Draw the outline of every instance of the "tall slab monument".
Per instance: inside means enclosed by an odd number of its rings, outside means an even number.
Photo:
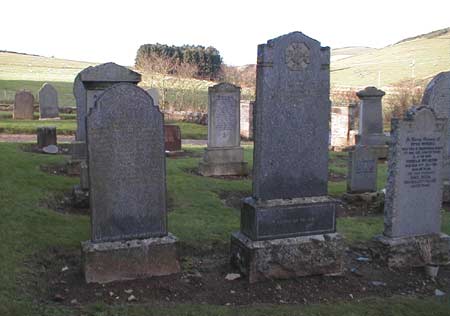
[[[342,272],[343,238],[335,232],[335,212],[336,202],[327,196],[328,168],[328,150],[330,107],[329,93],[330,87],[330,51],[328,47],[321,47],[319,42],[299,32],[295,32],[270,40],[266,43],[258,46],[256,101],[254,111],[254,156],[252,196],[244,199],[241,211],[241,230],[231,236],[231,261],[253,282],[275,278],[286,278],[316,274],[335,274]]]
[[[91,240],[82,244],[84,269],[86,281],[100,283],[176,273],[180,269],[176,254],[175,237],[167,232],[166,185],[163,116],[158,107],[153,106],[153,101],[149,94],[142,89],[130,83],[120,83],[109,88],[98,98],[87,119],[87,131],[89,166],[91,218]]]
[[[446,72],[441,72],[430,81],[425,90],[422,100],[422,104],[429,105],[435,112],[438,117],[450,119],[450,71]],[[444,160],[443,173],[443,200],[446,202],[450,202],[450,127],[448,127],[447,144],[447,153]]]
[[[411,108],[402,120],[392,119],[392,138],[390,146],[387,184],[384,214],[384,234],[375,238],[378,246],[376,250],[377,256],[384,260],[389,267],[398,267],[423,266],[429,264],[449,264],[449,255],[450,237],[441,233],[442,179],[442,167],[446,148],[447,120],[438,118],[430,107],[423,106]]]
[[[357,93],[357,97],[360,99],[359,124],[359,131],[357,144],[366,146],[370,146],[379,158],[387,158],[388,147],[387,144],[389,137],[384,134],[383,129],[382,104],[382,98],[385,94],[385,92],[374,87],[367,87]]]
[[[86,118],[90,109],[94,106],[95,102],[105,89],[117,83],[128,83],[135,84],[139,83],[141,79],[141,75],[125,67],[112,63],[106,63],[93,67],[88,67],[81,71],[76,77],[74,81],[73,92],[75,97],[77,109],[77,127],[75,140],[72,144],[72,161],[82,166],[80,173],[80,185],[74,187],[74,197],[76,201],[84,199],[88,196],[89,188],[89,182],[87,178],[88,165],[86,156],[87,152],[86,145],[87,132],[86,127]]]
[[[240,88],[229,83],[220,83],[208,89],[209,100],[208,105],[208,143],[204,153],[203,158],[200,162],[199,167],[200,174],[207,176],[238,175],[247,175],[247,164],[244,160],[244,151],[240,144]]]
[[[25,90],[21,90],[16,92],[15,97],[13,111],[13,119],[18,120],[18,119],[29,120],[33,120],[34,102],[34,95],[30,92]]]

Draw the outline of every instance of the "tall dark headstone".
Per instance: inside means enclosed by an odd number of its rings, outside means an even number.
[[[380,255],[390,267],[418,266],[429,264],[447,264],[449,260],[449,253],[450,237],[441,233],[442,179],[441,171],[446,150],[447,120],[436,117],[435,113],[429,107],[422,106],[409,110],[404,120],[392,119],[392,137],[389,155],[389,165],[384,214],[385,229],[383,235],[376,238],[380,246]]]
[[[253,188],[252,197],[245,198],[241,212],[241,231],[232,235],[232,260],[244,273],[248,274],[251,283],[267,278],[286,278],[313,274],[338,273],[342,270],[342,239],[335,231],[335,201],[327,196],[328,168],[328,152],[330,105],[329,95],[330,83],[330,52],[328,47],[321,47],[319,42],[299,32],[294,32],[269,41],[265,44],[259,45],[258,52],[256,99],[254,111],[254,143]]]
[[[247,175],[247,164],[244,160],[244,151],[240,144],[240,87],[227,83],[220,83],[208,89],[209,100],[208,105],[208,144],[202,159],[199,164],[199,173],[205,176],[242,175]]]
[[[153,106],[152,98],[142,89],[130,83],[120,83],[109,88],[98,98],[87,119],[87,133],[89,166],[91,221],[91,241],[83,243],[85,274],[87,282],[106,282],[174,273],[180,271],[175,249],[175,238],[167,232],[166,188],[164,139],[163,130],[163,116],[158,107]]]

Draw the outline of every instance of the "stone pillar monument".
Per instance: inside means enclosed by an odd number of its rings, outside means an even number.
[[[247,164],[244,160],[244,151],[240,144],[240,87],[227,83],[221,83],[208,88],[209,101],[208,104],[208,144],[203,156],[203,158],[199,165],[199,173],[206,176],[236,175],[247,175]]]

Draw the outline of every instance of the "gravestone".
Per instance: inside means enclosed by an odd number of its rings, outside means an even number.
[[[159,100],[159,90],[156,88],[150,88],[152,89],[148,89],[147,91],[152,98],[155,106],[159,106],[160,105]]]
[[[425,90],[422,100],[422,104],[427,105],[434,109],[435,112],[438,117],[450,119],[450,71],[448,72],[441,72],[430,81]],[[449,134],[447,137],[447,154],[444,160],[443,173],[443,179],[444,183],[443,192],[443,200],[446,202],[450,202],[450,127],[448,127]]]
[[[446,146],[447,120],[437,117],[431,108],[424,106],[410,109],[403,120],[392,119],[392,138],[390,146],[387,187],[384,214],[384,234],[375,238],[379,245],[379,252],[378,256],[385,260],[390,267],[413,266],[419,266],[427,264],[443,264],[449,262],[449,236],[441,234],[442,177],[441,173]],[[426,259],[426,252],[420,247],[423,244],[428,244],[428,251],[431,258]]]
[[[357,145],[349,152],[347,182],[347,192],[350,193],[377,192],[377,157],[369,146]]]
[[[240,87],[227,83],[221,83],[208,88],[209,101],[208,104],[208,143],[204,153],[203,158],[199,165],[199,173],[205,176],[242,175],[247,175],[247,164],[244,160],[244,151],[240,144],[240,113]]]
[[[57,136],[56,127],[50,126],[47,126],[43,127],[38,127],[37,130],[37,142],[38,148],[42,149],[43,148],[50,145],[57,145]]]
[[[357,92],[357,95],[360,100],[359,123],[359,131],[357,144],[371,146],[372,148],[379,158],[386,158],[388,149],[387,144],[389,138],[384,134],[383,129],[382,104],[382,98],[385,94],[385,92],[374,87],[367,87],[363,90]]]
[[[33,119],[34,105],[34,97],[32,93],[28,91],[22,90],[17,92],[16,91],[13,112],[13,119],[20,119],[31,120]]]
[[[253,113],[254,101],[241,101],[240,104],[240,133],[241,137],[248,140],[252,140],[253,138]]]
[[[164,125],[165,150],[167,151],[174,152],[181,151],[181,130],[179,126],[175,125]]]
[[[344,150],[351,146],[355,145],[355,135],[353,127],[355,121],[353,116],[356,108],[355,104],[338,104],[332,105],[331,112],[331,148],[335,151],[339,151]]]
[[[71,152],[80,153],[87,153],[86,149],[81,149],[82,146],[86,146],[86,118],[90,109],[94,106],[95,102],[105,89],[115,84],[125,82],[135,84],[141,81],[141,75],[125,67],[120,66],[114,63],[105,63],[94,67],[90,66],[81,71],[76,77],[74,81],[73,91],[77,107],[77,128],[75,142],[71,145],[77,147]],[[73,191],[76,199],[79,200],[89,195],[85,191],[89,189],[89,183],[88,179],[84,178],[89,172],[80,172],[80,183],[85,189],[80,188],[80,186],[76,186]],[[84,159],[79,156],[72,156],[72,160],[79,164]],[[86,161],[85,168],[90,167]]]
[[[91,220],[91,240],[82,244],[86,282],[101,283],[170,274],[179,271],[175,245],[176,237],[167,233],[166,181],[163,127],[163,114],[153,104],[151,97],[142,89],[131,83],[119,83],[109,88],[98,98],[87,119]]]
[[[55,88],[51,84],[45,83],[42,87],[39,92],[39,103],[40,119],[54,119],[59,118],[58,98],[58,94]]]
[[[286,278],[316,274],[340,273],[342,269],[343,238],[335,232],[335,212],[336,202],[327,196],[328,168],[328,151],[330,104],[329,96],[330,84],[330,52],[328,47],[321,47],[319,42],[299,32],[294,32],[269,41],[258,48],[256,99],[254,111],[254,155],[252,196],[244,199],[241,211],[241,230],[233,234],[231,240],[231,261],[253,282],[274,278]]]

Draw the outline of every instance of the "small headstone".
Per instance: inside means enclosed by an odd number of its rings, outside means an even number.
[[[51,154],[57,154],[58,152],[58,147],[55,145],[48,145],[50,146],[43,147],[42,150],[44,153]]]
[[[159,90],[156,88],[150,88],[152,89],[148,89],[147,91],[152,98],[155,106],[160,106],[159,99]]]
[[[142,89],[131,83],[118,83],[109,88],[99,97],[87,118],[89,173],[92,242],[83,243],[85,277],[88,282],[105,282],[171,274],[179,271],[179,264],[176,257],[175,238],[167,232],[166,186],[165,159],[163,127],[163,116],[158,107],[153,106],[152,98]]]
[[[240,133],[241,137],[246,139],[249,140],[253,139],[253,113],[254,101],[241,101],[240,104]]]
[[[22,90],[23,91],[18,91],[15,96],[14,106],[13,111],[13,119],[20,119],[31,120],[33,119],[34,105],[34,97],[32,93],[28,91]]]
[[[59,118],[58,98],[58,94],[55,88],[51,84],[45,83],[42,87],[39,92],[39,103],[40,119],[50,119]]]
[[[181,151],[181,130],[179,126],[175,125],[164,125],[165,150],[168,151],[174,152],[175,151]]]
[[[244,152],[242,147],[240,147],[240,87],[227,83],[221,83],[208,88],[209,101],[208,104],[208,144],[205,150],[203,158],[199,165],[199,172],[205,176],[242,175],[247,174],[247,164],[244,160]]]
[[[353,150],[349,152],[347,184],[347,192],[352,193],[375,192],[377,189],[377,157],[369,146],[356,145]]]
[[[49,145],[57,145],[57,136],[56,127],[48,126],[44,126],[46,127],[38,127],[37,130],[37,140],[38,148],[43,148]]]
[[[410,110],[404,120],[392,119],[392,141],[390,149],[389,168],[386,192],[385,213],[385,235],[390,237],[411,236],[436,233],[440,233],[441,225],[440,213],[442,202],[442,177],[441,173],[446,142],[447,123],[446,119],[438,119],[432,109],[425,107]]]

